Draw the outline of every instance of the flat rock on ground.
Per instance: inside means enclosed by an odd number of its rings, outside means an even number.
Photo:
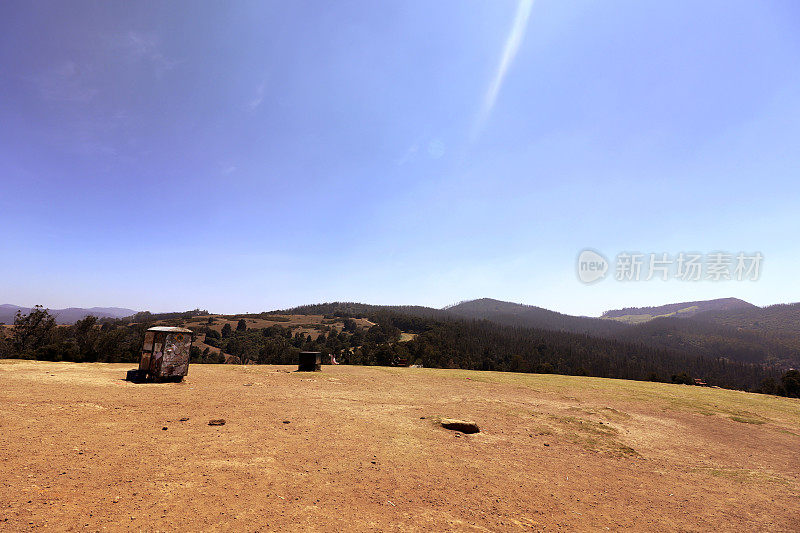
[[[441,420],[441,424],[444,428],[470,434],[474,433],[478,433],[480,431],[478,426],[475,422],[455,419],[445,418]]]

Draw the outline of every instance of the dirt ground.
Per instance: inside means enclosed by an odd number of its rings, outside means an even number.
[[[41,528],[56,530],[417,531],[474,530],[798,531],[800,524],[800,401],[717,389],[592,378],[396,368],[327,366],[320,373],[296,373],[292,367],[212,365],[193,365],[182,384],[132,384],[122,380],[130,364],[88,364],[0,361],[0,530],[14,531]],[[466,418],[480,424],[481,433],[466,435],[440,428],[440,417]],[[208,426],[209,419],[226,419],[224,426]]]

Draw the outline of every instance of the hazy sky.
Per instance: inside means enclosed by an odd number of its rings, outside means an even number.
[[[800,299],[800,2],[738,1],[432,1],[376,2],[0,2],[0,302],[51,307],[112,305],[160,311],[200,307],[219,312],[257,311],[332,300],[438,306],[485,295],[588,316],[614,307],[735,296],[763,305]],[[760,251],[765,257],[757,282],[603,281],[587,287],[576,276],[576,255],[588,246],[612,258],[620,252]]]

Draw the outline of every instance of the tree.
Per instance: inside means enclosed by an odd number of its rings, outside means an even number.
[[[245,319],[240,319],[237,324],[236,332],[243,332],[247,330],[247,326],[246,321]]]
[[[6,333],[7,329],[3,327],[0,327],[0,358],[4,358],[13,357],[13,347],[11,343],[11,339],[9,337]]]
[[[55,318],[49,314],[48,310],[37,304],[28,314],[24,315],[18,310],[15,317],[14,326],[14,332],[12,338],[12,344],[17,354],[23,357],[32,357],[35,351],[49,342],[51,334],[55,328]]]
[[[224,340],[225,339],[230,337],[232,333],[232,329],[229,323],[226,323],[223,327],[221,332],[221,336]]]
[[[83,354],[91,354],[94,350],[94,345],[97,338],[97,333],[95,326],[98,320],[96,316],[90,315],[76,322],[74,326],[76,343],[77,342],[79,351]]]
[[[793,369],[786,372],[781,378],[785,392],[788,397],[800,397],[800,370],[795,370]]]
[[[759,392],[763,394],[778,395],[784,395],[785,393],[781,386],[777,383],[775,379],[770,377],[762,381],[760,388],[755,392]]]
[[[199,347],[195,346],[191,346],[190,351],[190,363],[199,363],[203,362],[202,353]],[[208,350],[208,348],[205,349]]]

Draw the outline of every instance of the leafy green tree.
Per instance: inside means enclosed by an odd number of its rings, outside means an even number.
[[[200,348],[196,346],[191,346],[190,351],[190,363],[203,363],[203,357]]]
[[[93,354],[95,347],[95,343],[99,333],[94,326],[97,324],[98,318],[94,316],[90,315],[76,322],[73,327],[75,334],[75,340],[77,343],[79,351],[83,354]]]
[[[247,324],[245,319],[240,319],[237,324],[236,332],[243,332],[247,330]]]
[[[800,370],[793,369],[786,372],[781,379],[785,392],[788,397],[800,397]]]
[[[48,310],[37,304],[27,315],[23,315],[21,311],[17,311],[14,323],[14,331],[12,337],[12,345],[17,354],[22,357],[33,357],[35,351],[49,343],[51,335],[56,326],[55,319]]]
[[[221,338],[226,339],[230,337],[232,333],[232,329],[229,323],[226,323],[223,327],[221,333]]]
[[[0,358],[10,357],[12,354],[12,347],[10,342],[5,333],[5,328],[0,327]]]
[[[671,376],[672,383],[679,384],[693,385],[694,383],[693,379],[685,373],[681,373],[679,374],[675,374]]]
[[[785,395],[785,392],[775,379],[770,377],[762,381],[760,388],[756,391],[763,394],[778,395]]]

